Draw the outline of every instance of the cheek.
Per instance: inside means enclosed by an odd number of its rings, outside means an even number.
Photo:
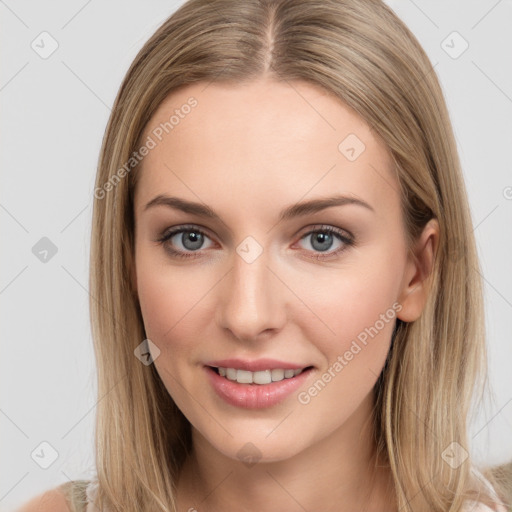
[[[184,268],[172,267],[166,262],[141,250],[137,256],[137,286],[140,305],[147,337],[157,344],[161,351],[166,351],[172,347],[173,353],[191,351],[198,340],[198,332],[201,332],[209,313],[205,311],[205,306],[208,302],[205,296],[213,287],[214,282],[208,272],[197,271],[192,274]]]
[[[323,364],[311,386],[301,391],[297,399],[310,413],[308,417],[313,429],[328,433],[347,421],[369,395],[385,363],[389,350],[394,326],[401,307],[396,301],[400,271],[380,251],[381,265],[362,265],[331,274],[324,284],[316,279],[317,290],[321,287],[322,293],[310,293],[305,302],[309,300],[313,311],[317,312],[324,324],[330,328],[319,328],[319,321],[305,320],[302,325],[305,335],[322,355]],[[309,285],[314,286],[312,281],[304,283],[303,293]]]
[[[401,274],[401,264],[399,254],[383,247],[375,247],[375,251],[369,251],[354,264],[321,275],[317,273],[301,280],[302,284],[300,293],[304,300],[317,315],[317,319],[304,321],[302,325],[308,339],[312,341],[323,354],[330,364],[348,351],[347,359],[359,361],[355,366],[364,365],[373,369],[379,373],[387,355],[394,326],[401,307],[396,301],[399,294]]]
[[[175,286],[170,285],[169,280],[165,275],[140,264],[137,274],[139,300],[147,336],[161,342],[165,334],[179,319],[179,311],[180,303],[176,299]]]

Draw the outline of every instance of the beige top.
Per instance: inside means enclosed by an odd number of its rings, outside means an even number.
[[[98,507],[94,504],[97,494],[98,483],[97,480],[75,480],[64,483],[58,487],[65,493],[71,512],[100,512]]]
[[[74,480],[61,485],[60,488],[66,493],[70,507],[71,512],[102,512],[94,504],[97,494],[98,484],[98,480]],[[497,505],[496,511],[483,503],[472,500],[467,500],[463,506],[461,512],[507,512],[506,508],[502,505]],[[501,502],[492,486],[483,476],[479,471],[473,468],[473,472],[482,480],[491,492],[497,503]]]

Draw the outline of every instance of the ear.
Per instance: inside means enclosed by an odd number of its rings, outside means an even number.
[[[398,301],[403,306],[398,314],[398,318],[405,322],[411,322],[419,318],[427,301],[430,288],[430,277],[432,272],[439,241],[439,225],[437,219],[431,219],[426,225],[421,235],[412,249],[409,254],[404,273],[400,295]]]

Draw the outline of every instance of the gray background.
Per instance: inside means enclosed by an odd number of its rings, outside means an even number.
[[[94,473],[93,438],[96,397],[95,371],[88,315],[88,258],[93,184],[100,143],[115,94],[128,67],[141,45],[182,1],[56,0],[45,2],[0,0],[2,61],[0,91],[2,129],[0,211],[2,233],[0,291],[2,357],[0,373],[1,406],[0,511],[11,510],[35,494],[71,479],[90,477]],[[491,381],[494,394],[471,426],[472,452],[479,462],[496,463],[512,459],[512,342],[512,174],[511,170],[512,114],[512,0],[388,0],[390,4],[422,42],[440,78],[452,117],[467,185],[484,278]],[[43,236],[48,238],[58,251],[53,255],[40,253]],[[40,52],[49,51],[54,39],[59,46],[53,54],[43,59]],[[460,55],[466,40],[470,47]],[[52,36],[39,36],[44,30]]]

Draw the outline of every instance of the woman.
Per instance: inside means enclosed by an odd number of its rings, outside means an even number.
[[[91,258],[91,311],[99,380],[96,443],[97,480],[64,484],[51,498],[90,510],[192,510],[504,511],[504,495],[489,471],[479,472],[471,460],[467,431],[472,398],[485,380],[485,352],[481,284],[467,198],[449,117],[435,72],[415,37],[386,5],[375,0],[258,1],[190,0],[164,23],[139,52],[122,85],[105,134],[96,181]]]

